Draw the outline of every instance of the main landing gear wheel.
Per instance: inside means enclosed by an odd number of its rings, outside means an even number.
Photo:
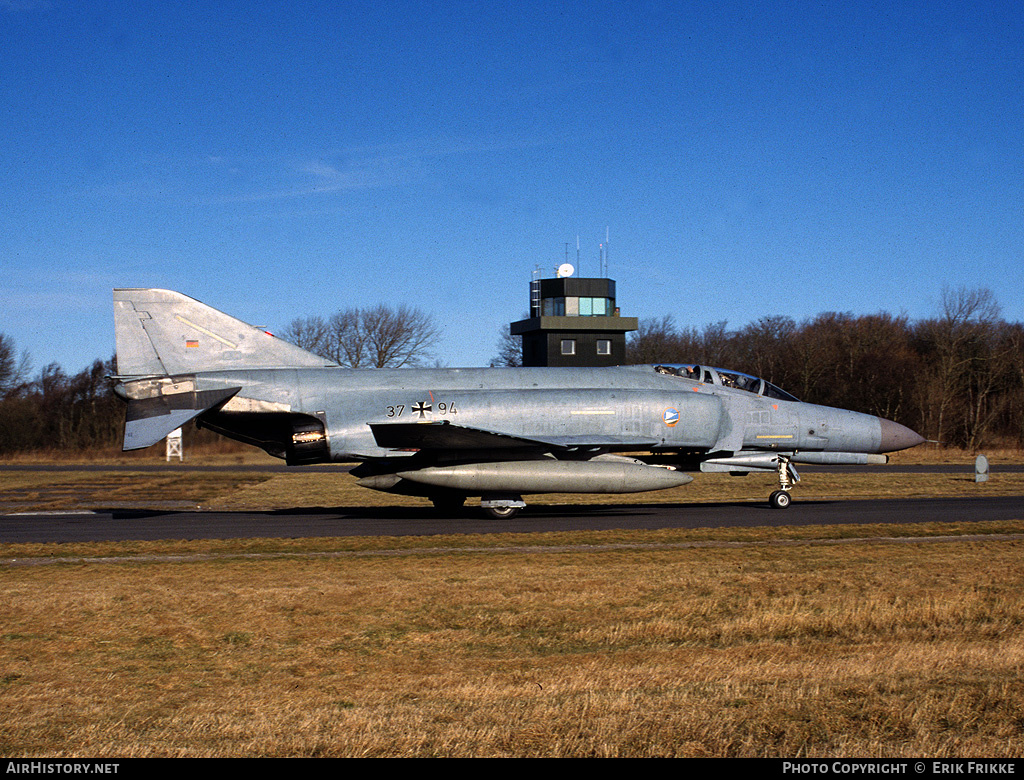
[[[505,520],[515,517],[521,509],[525,508],[526,504],[519,495],[509,494],[485,494],[481,499],[481,508],[486,516],[492,519]]]
[[[788,492],[781,490],[777,490],[770,495],[769,499],[769,503],[772,508],[781,509],[787,508],[790,504],[792,499]]]
[[[509,519],[515,517],[519,512],[521,508],[514,506],[492,506],[483,508],[484,513],[492,519]]]

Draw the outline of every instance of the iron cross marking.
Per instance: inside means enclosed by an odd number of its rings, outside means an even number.
[[[427,414],[432,412],[432,406],[421,401],[411,407],[411,411],[418,413],[420,419],[426,418]]]

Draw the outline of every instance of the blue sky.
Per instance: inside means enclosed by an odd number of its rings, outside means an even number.
[[[502,330],[528,308],[528,284],[536,268],[549,277],[568,254],[583,275],[596,275],[604,237],[624,316],[674,316],[678,324],[700,326],[725,320],[735,329],[768,314],[804,319],[826,311],[905,314],[915,319],[936,315],[943,285],[991,288],[1010,321],[1024,321],[1024,9],[1019,2],[566,2],[316,2],[123,2],[99,0],[0,0],[0,329],[31,355],[34,372],[55,361],[71,374],[113,353],[111,289],[124,285],[174,288],[254,324],[281,331],[296,316],[380,303],[418,305],[442,328],[434,359],[447,366],[488,364]]]

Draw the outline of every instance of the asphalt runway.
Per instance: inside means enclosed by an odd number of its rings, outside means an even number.
[[[441,517],[431,508],[383,508],[349,507],[252,512],[121,510],[9,514],[0,516],[0,543],[61,543],[98,541],[227,539],[234,538],[303,538],[359,536],[427,536],[445,534],[522,533],[586,530],[754,527],[772,525],[819,525],[942,522],[973,522],[1024,519],[1024,496],[876,500],[796,501],[786,510],[771,510],[765,501],[699,504],[623,504],[568,506],[531,505],[514,519],[498,521],[484,518],[475,507],[467,507],[459,517]]]

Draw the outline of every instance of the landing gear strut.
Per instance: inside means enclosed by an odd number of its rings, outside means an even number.
[[[772,508],[781,509],[787,508],[791,503],[792,499],[789,492],[795,483],[800,481],[799,475],[788,458],[779,456],[778,460],[777,469],[779,484],[779,490],[772,492],[767,501]]]

